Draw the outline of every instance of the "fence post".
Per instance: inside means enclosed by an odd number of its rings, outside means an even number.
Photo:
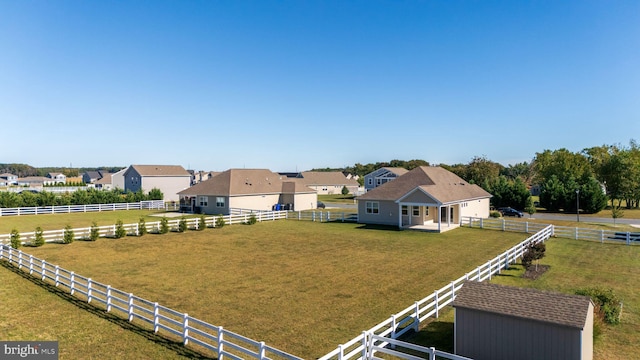
[[[187,345],[188,343],[188,315],[189,314],[185,313],[183,319],[183,341],[184,345]]]
[[[265,345],[264,341],[261,341],[259,347],[259,359],[265,359],[266,357],[265,351],[266,353]]]
[[[452,300],[456,299],[455,298],[455,286],[454,281],[451,281],[451,286]]]
[[[480,228],[483,229],[483,220],[485,219],[481,218],[480,219]]]
[[[604,241],[604,230],[601,230],[600,233],[601,233],[600,238],[602,244]]]
[[[41,260],[41,272],[42,278],[40,279],[44,281],[46,277],[46,264],[45,260]]]
[[[436,313],[435,312],[436,318],[439,318],[439,314],[438,297],[438,292],[437,290],[435,291],[434,292],[435,307]]]
[[[627,232],[626,237],[626,241],[627,245],[631,245],[631,233],[629,232]]]
[[[578,227],[576,227],[575,230],[575,240],[578,240],[579,235],[578,234]]]
[[[430,347],[429,360],[436,360],[436,358],[435,351],[436,351],[435,347]]]
[[[129,293],[128,300],[128,320],[130,323],[133,319],[134,310],[133,305],[133,294],[131,293]]]
[[[107,300],[106,298],[107,306],[107,312],[110,312],[111,308],[111,287],[109,284],[107,287],[107,292],[106,290],[107,296]]]
[[[369,338],[367,331],[363,331],[362,335],[363,339],[362,347],[363,345],[362,359],[367,359],[373,354],[369,354],[369,343],[368,336]]]
[[[505,231],[505,220],[503,217],[502,222],[502,231]]]
[[[391,323],[392,329],[391,335],[391,339],[396,339],[396,327],[397,329],[396,317],[395,315],[391,315]],[[391,348],[394,349],[395,347],[394,343],[393,345],[392,343]]]
[[[34,270],[33,269],[33,255],[29,255],[29,274],[32,275]]]
[[[159,329],[159,307],[157,302],[155,302],[154,305],[154,333],[157,333]]]
[[[480,282],[481,280],[481,273],[480,266],[478,266],[477,269],[477,273],[478,277],[477,281]]]
[[[75,290],[75,275],[73,271],[70,274],[70,294],[73,295]]]
[[[23,255],[22,251],[19,251],[18,254],[18,268],[21,269],[22,265],[22,255]]]
[[[223,340],[224,342],[223,335],[224,328],[221,325],[218,329],[217,344],[217,356],[218,360],[223,360],[224,353],[223,344]]]
[[[343,346],[344,345],[340,344],[338,346],[338,360],[342,360],[343,359],[344,351]]]
[[[527,222],[525,222],[525,233],[527,233],[528,235],[529,231],[529,223]]]
[[[57,287],[59,284],[59,267],[57,264],[55,267],[55,286]]]
[[[93,279],[89,278],[87,280],[87,302],[90,303],[92,299],[92,280]]]
[[[135,235],[138,236],[139,236],[139,224],[137,223],[133,224],[135,225]]]

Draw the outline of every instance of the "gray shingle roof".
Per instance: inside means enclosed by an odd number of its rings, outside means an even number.
[[[520,318],[556,324],[583,329],[585,325],[591,299],[586,296],[561,294],[533,289],[506,286],[482,282],[466,281],[458,293],[453,303],[453,307],[470,309]]]
[[[442,203],[472,199],[491,197],[491,195],[480,187],[474,184],[470,184],[450,171],[440,167],[420,166],[398,177],[394,180],[386,183],[371,190],[357,199],[360,200],[372,200],[395,201],[399,199],[417,188],[419,188],[431,195],[437,200]]]
[[[315,172],[309,171],[301,173],[302,179],[301,181],[308,186],[324,185],[345,186],[358,186],[357,180],[353,179],[347,179],[342,172]]]
[[[303,193],[307,192],[311,193],[315,193],[315,191],[299,184],[288,179],[284,183],[281,175],[272,172],[266,169],[229,169],[205,181],[199,183],[178,193],[180,195],[225,195],[230,196],[241,195],[260,194],[293,193]]]
[[[132,168],[136,170],[136,172],[142,176],[191,176],[182,166],[178,165],[131,165]]]

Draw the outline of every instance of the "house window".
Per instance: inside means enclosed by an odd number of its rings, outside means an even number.
[[[374,179],[370,178],[368,180],[368,185],[372,185],[373,184],[373,180]]]
[[[404,216],[408,215],[408,206],[404,205],[403,205],[401,209],[402,213],[403,217]]]
[[[221,207],[225,207],[225,198],[223,197],[216,197],[216,207],[223,208]]]
[[[366,213],[369,214],[378,214],[379,212],[379,203],[377,202],[368,202],[370,201],[366,202]]]
[[[377,179],[377,184],[378,186],[382,184],[382,179]]]
[[[412,215],[415,216],[419,216],[420,214],[420,210],[419,206],[412,206]]]
[[[199,206],[204,207],[208,206],[208,197],[206,196],[200,196],[199,199]]]

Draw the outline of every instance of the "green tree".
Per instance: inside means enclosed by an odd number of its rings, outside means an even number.
[[[11,232],[10,235],[10,243],[11,247],[15,249],[19,249],[21,247],[22,243],[20,239],[20,234],[18,230],[14,228]]]
[[[147,232],[146,223],[144,217],[140,217],[138,224],[138,232],[139,236],[142,236],[146,234]]]
[[[160,221],[160,234],[165,234],[169,232],[169,227],[167,218],[163,217]]]
[[[99,230],[97,222],[93,221],[92,224],[90,231],[90,240],[92,241],[96,241],[99,237]]]
[[[37,247],[43,246],[45,244],[45,240],[43,234],[43,229],[39,226],[37,226],[35,232],[35,237],[33,245]]]
[[[530,219],[535,212],[536,212],[536,208],[531,197],[530,196],[527,200],[527,204],[525,208],[525,211],[530,215]]]
[[[63,243],[65,244],[69,244],[73,242],[74,240],[74,233],[72,229],[71,225],[67,224],[64,229],[63,238]]]
[[[620,205],[615,206],[617,205],[612,204],[611,209],[611,215],[614,221],[614,226],[616,226],[616,219],[625,217],[624,216],[624,211]]]
[[[154,188],[150,190],[148,194],[148,200],[163,200],[163,194],[161,190],[157,188]]]
[[[114,237],[118,239],[121,238],[125,237],[127,233],[126,229],[124,228],[123,221],[119,219],[116,222],[115,226],[115,230]]]
[[[540,205],[549,211],[557,211],[564,207],[565,194],[565,190],[564,186],[560,181],[558,177],[553,174],[542,186],[540,197]]]
[[[349,189],[345,186],[344,185],[341,191],[341,193],[344,197],[345,196],[349,194]]]
[[[592,214],[600,211],[604,209],[608,203],[608,199],[602,188],[601,184],[592,176],[581,188],[579,195],[580,208],[586,213]]]

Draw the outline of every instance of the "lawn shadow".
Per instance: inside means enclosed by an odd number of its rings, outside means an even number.
[[[366,230],[380,230],[393,231],[397,232],[403,230],[396,226],[386,225],[367,224],[363,224],[355,228],[357,229]]]
[[[214,357],[210,357],[184,346],[181,342],[177,342],[164,337],[155,333],[151,330],[143,328],[137,325],[104,310],[94,306],[81,299],[75,297],[64,290],[56,286],[31,275],[27,272],[23,271],[17,267],[12,265],[5,261],[0,261],[1,266],[25,279],[74,305],[79,308],[110,322],[119,326],[124,329],[132,332],[150,341],[176,353],[178,355],[193,359],[217,359]]]
[[[454,326],[453,322],[441,321],[435,320],[430,322],[425,326],[421,328],[418,332],[410,332],[406,335],[400,338],[400,340],[425,347],[433,347],[438,350],[453,353],[454,341]]]

